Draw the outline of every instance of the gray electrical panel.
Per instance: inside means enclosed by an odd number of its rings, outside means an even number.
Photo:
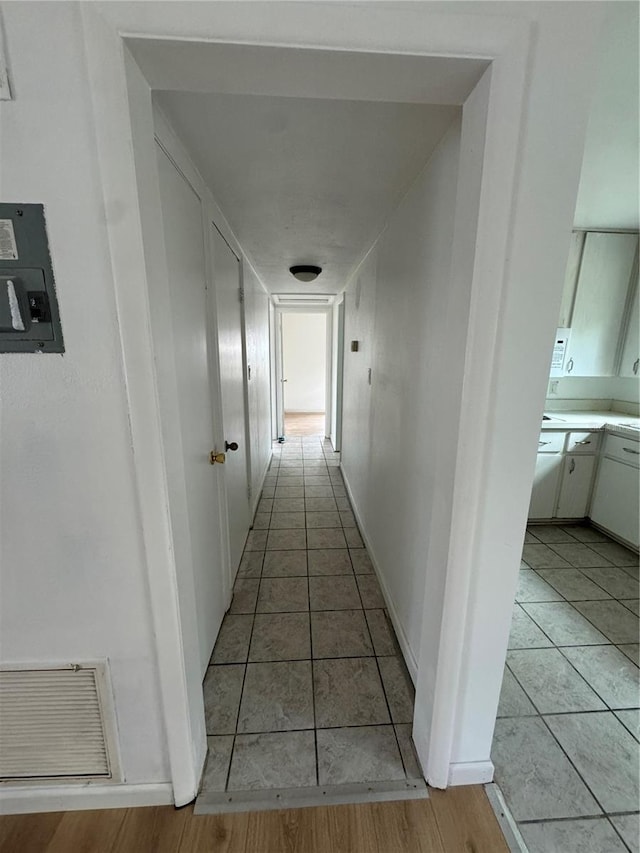
[[[43,206],[38,204],[0,203],[0,352],[64,352],[64,348],[53,273],[46,231]]]

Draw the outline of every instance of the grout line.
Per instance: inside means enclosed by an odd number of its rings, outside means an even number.
[[[559,823],[580,820],[601,820],[605,817],[627,816],[631,815],[635,816],[639,812],[635,811],[618,811],[604,814],[594,815],[586,815],[566,817],[541,818],[521,820],[517,823],[523,825],[528,825],[540,823]]]
[[[345,724],[326,726],[319,726],[315,727],[318,731],[341,729],[345,728],[349,729],[378,728],[382,726],[393,728],[397,725],[408,725],[406,724],[397,724],[391,723],[369,723]],[[308,728],[298,728],[269,730],[249,731],[235,734],[238,736],[251,735],[256,735],[285,734],[295,732],[313,731],[314,727],[306,727]],[[208,737],[229,737],[232,735],[208,735]]]
[[[309,625],[310,658],[311,670],[311,692],[313,716],[314,745],[315,755],[316,784],[319,786],[319,764],[318,753],[317,730],[317,721],[315,695],[315,672],[314,667],[313,644],[312,622],[310,579],[308,571],[308,548],[307,550],[307,581],[308,603]]]

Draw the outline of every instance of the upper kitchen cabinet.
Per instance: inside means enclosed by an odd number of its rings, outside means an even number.
[[[635,268],[638,240],[636,233],[587,232],[583,244],[570,324],[571,332],[564,364],[565,375],[587,377],[616,375],[621,336],[626,318],[632,273]],[[566,325],[569,316],[567,305],[568,297],[564,296],[562,309],[565,315],[560,318]],[[575,235],[570,263],[575,263],[576,241]]]
[[[574,231],[571,236],[571,240],[569,256],[566,269],[565,278],[561,308],[557,327],[566,328],[570,326],[572,313],[582,256],[586,233],[583,231]]]
[[[636,275],[634,285],[634,291],[623,346],[619,372],[621,376],[632,377],[640,375],[640,346],[639,323],[640,319],[639,314],[640,310],[638,281]]]

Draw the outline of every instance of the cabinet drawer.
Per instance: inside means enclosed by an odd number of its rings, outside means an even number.
[[[554,432],[545,430],[541,432],[538,444],[538,453],[558,453],[563,451],[564,443],[566,432]]]
[[[632,465],[636,467],[640,467],[640,442],[618,436],[608,435],[607,434],[604,447],[604,455]]]
[[[600,436],[600,432],[570,432],[567,439],[566,450],[567,453],[581,453],[592,454],[598,451]]]

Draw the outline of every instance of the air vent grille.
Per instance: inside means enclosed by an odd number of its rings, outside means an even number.
[[[333,296],[311,296],[295,295],[287,296],[277,295],[277,304],[284,305],[330,305],[333,301]]]
[[[61,777],[111,777],[97,674],[96,668],[0,670],[0,780]]]

